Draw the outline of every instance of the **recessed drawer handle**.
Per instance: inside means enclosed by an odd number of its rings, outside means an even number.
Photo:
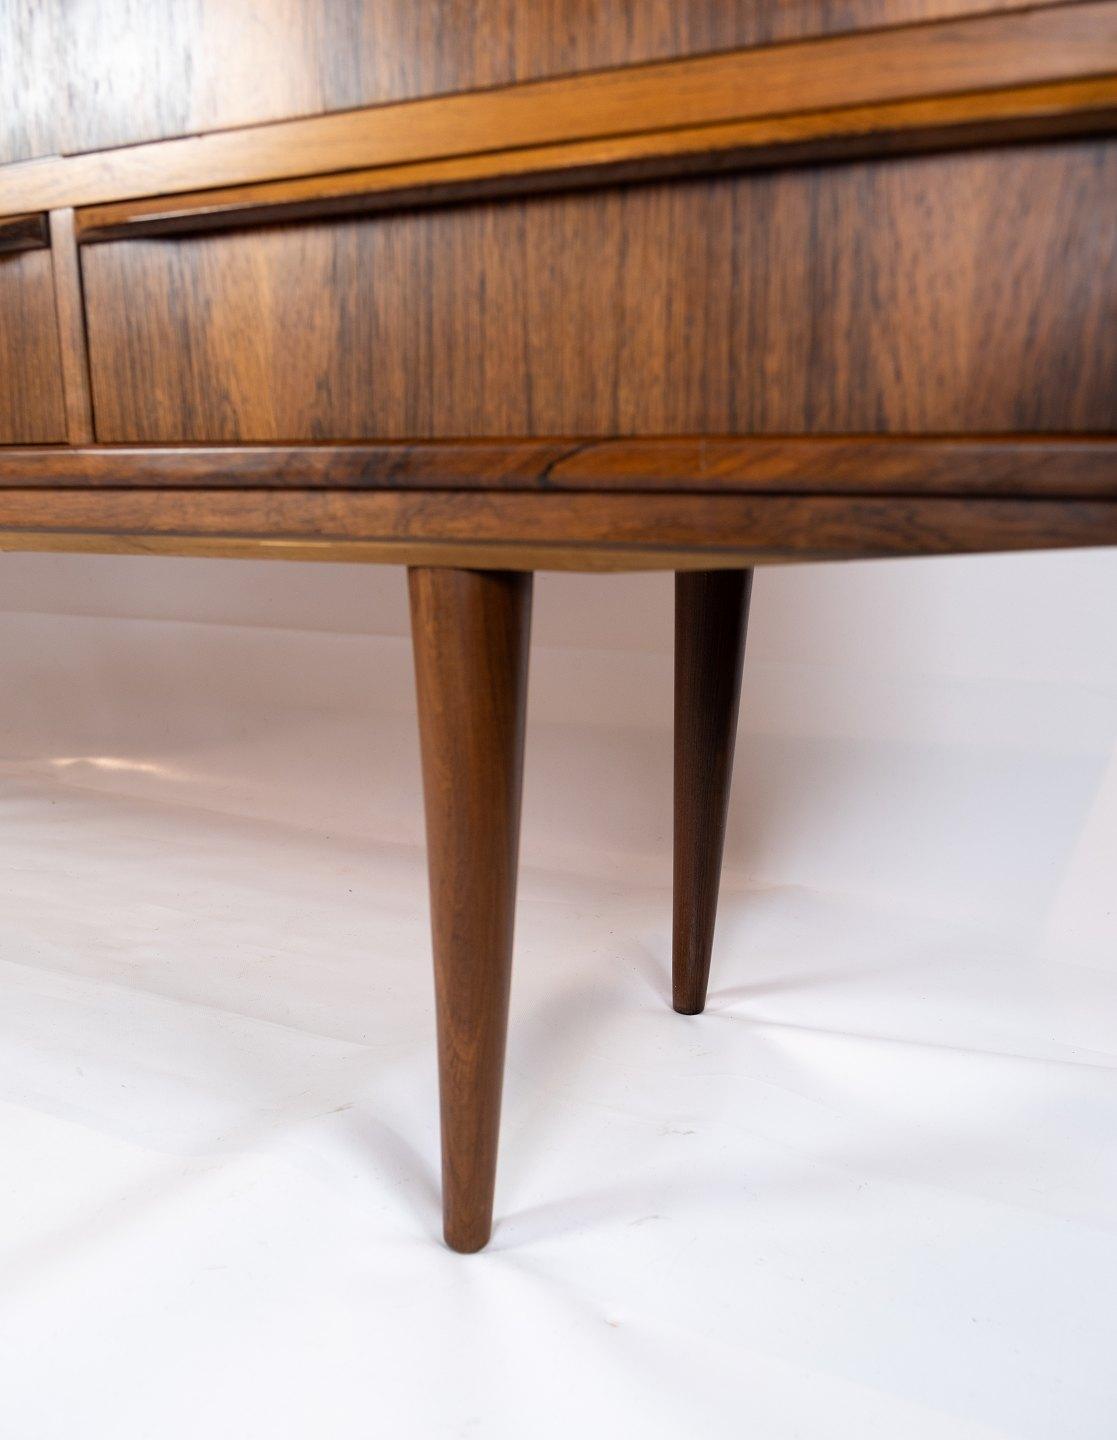
[[[49,233],[48,220],[46,214],[24,214],[0,218],[0,254],[47,248],[49,244]]]

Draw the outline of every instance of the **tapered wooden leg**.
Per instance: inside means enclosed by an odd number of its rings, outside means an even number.
[[[752,570],[681,573],[676,574],[673,1006],[682,1014],[699,1014],[705,1006],[716,914],[738,714],[742,664],[752,578]]]
[[[416,567],[409,575],[430,878],[441,1101],[444,1233],[450,1248],[470,1253],[486,1245],[491,1229],[512,948],[517,869],[532,575]]]

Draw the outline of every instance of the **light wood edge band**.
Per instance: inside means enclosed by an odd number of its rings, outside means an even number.
[[[361,213],[692,174],[907,153],[925,150],[1117,131],[1117,75],[1055,84],[786,116],[642,135],[579,142],[331,174],[90,207],[78,212],[78,243],[211,231],[238,226]]]
[[[257,537],[161,536],[64,531],[0,530],[0,553],[17,552],[97,554],[400,565],[450,566],[459,568],[596,573],[702,570],[782,563],[779,557],[738,551],[590,547],[551,545],[520,545],[377,541],[277,540]]]

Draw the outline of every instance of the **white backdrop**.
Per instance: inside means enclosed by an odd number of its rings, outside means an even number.
[[[738,769],[725,863],[752,880],[840,889],[1011,925],[1033,942],[1051,939],[1051,955],[1117,970],[1117,920],[1109,887],[1117,838],[1117,555],[1102,551],[765,569],[757,576],[746,659]],[[422,843],[404,572],[387,567],[8,554],[0,558],[5,756],[72,784],[186,800],[199,785],[224,808],[354,835]],[[536,582],[523,859],[598,875],[603,867],[640,864],[659,879],[669,874],[672,587],[670,576],[540,576]]]
[[[417,749],[403,573],[399,569],[79,556],[0,555],[0,736],[5,1203],[0,1392],[21,1437],[73,1435],[77,1402],[55,1387],[71,1375],[86,1436],[460,1434],[817,1435],[1112,1436],[1117,1186],[1117,555],[1085,553],[763,569],[755,586],[710,1012],[692,1023],[666,1010],[670,864],[671,577],[541,576],[536,584],[518,945],[498,1230],[487,1255],[463,1262],[436,1244],[434,1088]]]

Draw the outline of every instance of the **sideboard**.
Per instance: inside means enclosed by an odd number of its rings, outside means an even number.
[[[409,566],[430,874],[442,1112],[445,1236],[455,1250],[479,1250],[490,1236],[512,943],[533,571],[670,569],[676,577],[674,1003],[683,1014],[702,1011],[710,963],[752,568],[763,563],[1117,544],[1117,0],[1031,5],[1015,0],[635,0],[625,5],[489,0],[466,6],[387,0],[101,0],[6,0],[0,25],[0,548],[344,560]]]

